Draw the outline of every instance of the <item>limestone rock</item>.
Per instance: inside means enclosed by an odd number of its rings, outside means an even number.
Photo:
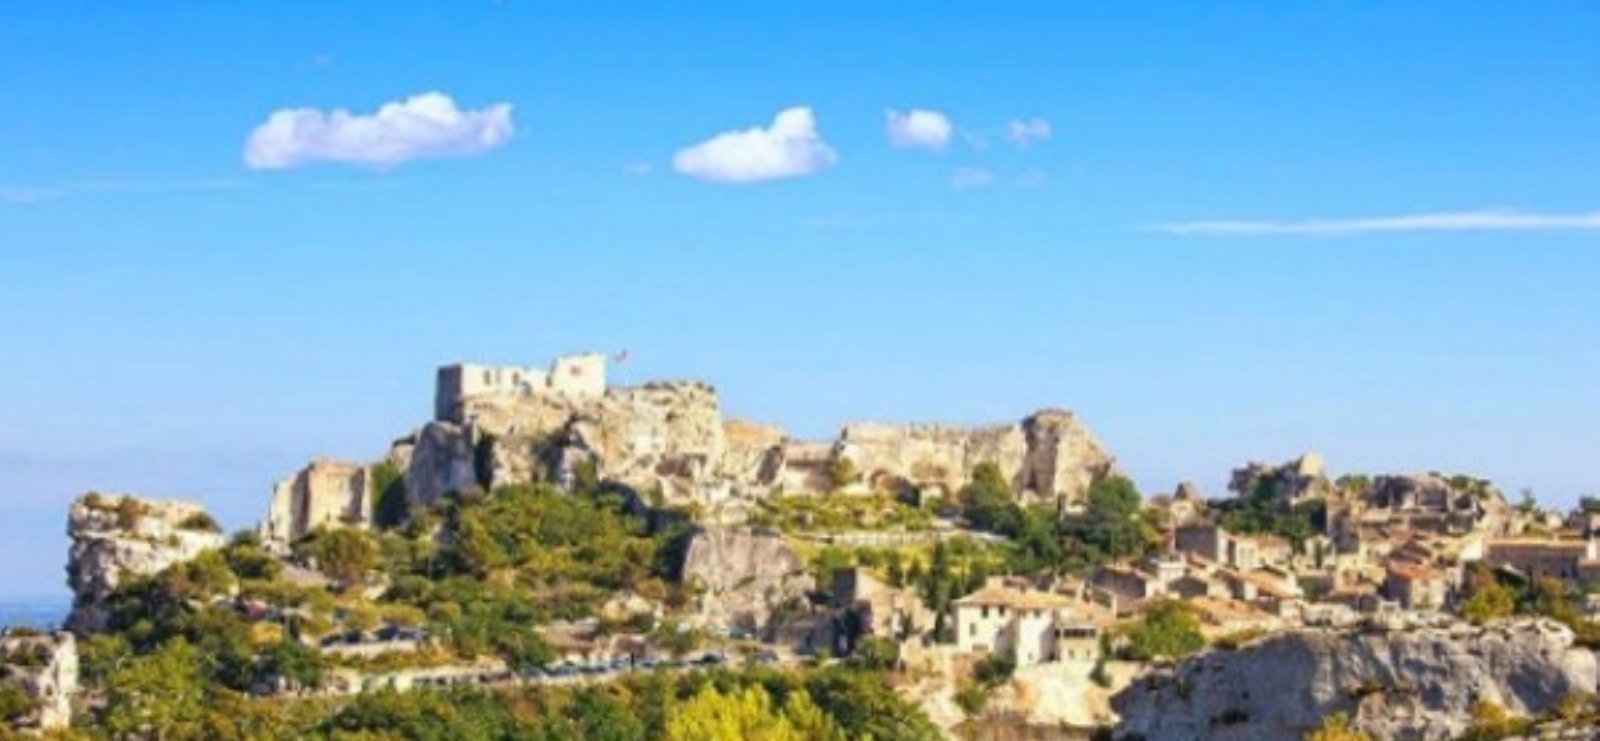
[[[484,484],[494,487],[543,481],[567,486],[581,464],[594,464],[597,475],[644,492],[659,490],[670,500],[692,500],[714,490],[725,448],[723,422],[714,390],[701,383],[669,382],[607,391],[600,395],[537,395],[470,398],[460,404],[460,422],[435,422],[425,426],[414,441],[406,476],[407,490],[415,500],[427,505],[446,493]]]
[[[429,504],[449,492],[543,481],[566,488],[588,472],[673,504],[697,504],[705,511],[737,511],[745,501],[780,489],[790,493],[822,493],[836,488],[829,471],[846,460],[862,475],[857,489],[895,490],[908,486],[953,492],[965,484],[978,464],[995,462],[1027,500],[1069,506],[1082,500],[1091,482],[1115,469],[1107,451],[1069,411],[1044,410],[1016,423],[978,427],[851,423],[831,442],[791,441],[780,429],[724,419],[715,389],[698,382],[656,382],[633,388],[546,389],[532,370],[452,366],[441,373],[439,418],[393,448],[390,460],[406,460],[406,485],[414,503]],[[465,380],[479,385],[468,392],[458,388]]]
[[[1443,741],[1459,736],[1469,724],[1472,705],[1480,699],[1497,703],[1516,715],[1532,716],[1551,707],[1568,693],[1595,691],[1598,661],[1592,652],[1574,646],[1574,636],[1568,628],[1548,620],[1521,619],[1479,628],[1458,622],[1385,631],[1304,629],[1275,634],[1237,651],[1214,650],[1166,668],[1155,669],[1115,697],[1113,703],[1122,720],[1115,737],[1148,741],[1273,741],[1300,738],[1330,713],[1345,712],[1378,741]]]
[[[981,463],[994,463],[1026,501],[1069,506],[1082,502],[1092,481],[1114,471],[1114,462],[1099,441],[1069,411],[1043,410],[1015,424],[976,427],[951,427],[935,425],[890,425],[878,423],[855,423],[846,425],[835,448],[835,455],[850,460],[868,484],[880,490],[902,484],[941,490],[948,495],[960,490]]]
[[[787,604],[802,602],[815,585],[803,561],[778,534],[746,528],[704,528],[692,536],[684,558],[681,577],[685,583],[697,585],[702,591],[700,621],[708,625],[743,628],[760,633],[772,628],[774,612]]]
[[[1253,460],[1245,466],[1232,472],[1229,489],[1243,499],[1254,496],[1265,486],[1273,498],[1290,505],[1328,496],[1333,488],[1326,476],[1323,456],[1314,452],[1308,452],[1300,457],[1280,465],[1274,465]]]
[[[263,541],[282,550],[319,527],[350,527],[365,528],[371,525],[374,507],[373,497],[370,491],[370,472],[365,465],[318,459],[290,477],[278,482],[274,488],[268,515],[261,528]]]
[[[80,635],[102,630],[106,617],[102,604],[126,575],[142,576],[157,573],[174,564],[190,560],[204,550],[222,547],[225,539],[203,507],[189,502],[144,500],[129,496],[89,493],[75,501],[70,510],[67,530],[71,541],[68,569],[69,584],[74,594],[74,604],[66,626]]]
[[[472,430],[452,422],[430,422],[420,429],[412,438],[398,442],[391,452],[391,457],[405,456],[408,460],[404,472],[405,487],[412,505],[429,506],[449,492],[463,492],[479,486],[476,468],[476,450]]]
[[[79,692],[79,659],[75,637],[70,633],[41,634],[29,632],[0,633],[0,682],[18,687],[35,702],[35,711],[17,724],[20,728],[31,730],[61,729],[70,726],[72,698]]]

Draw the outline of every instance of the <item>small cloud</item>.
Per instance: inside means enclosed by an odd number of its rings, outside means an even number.
[[[1052,137],[1053,132],[1050,123],[1040,117],[1027,120],[1011,120],[1007,126],[1007,138],[1018,148],[1027,148],[1033,144],[1046,141]]]
[[[674,157],[673,166],[679,173],[704,180],[727,183],[745,183],[809,175],[838,161],[837,153],[823,141],[818,131],[815,117],[810,107],[792,107],[778,113],[769,127],[724,132],[698,144],[680,150]]]
[[[1038,169],[1030,169],[1020,174],[1016,179],[1017,184],[1026,187],[1038,187],[1047,183],[1049,179],[1048,175],[1045,171]]]
[[[1181,236],[1273,236],[1282,235],[1305,236],[1414,232],[1511,232],[1564,230],[1573,231],[1600,231],[1600,211],[1574,214],[1552,214],[1529,211],[1498,209],[1486,209],[1474,211],[1446,212],[1366,218],[1332,219],[1315,219],[1292,221],[1258,220],[1219,220],[1176,222],[1156,226],[1158,231]]]
[[[0,186],[0,201],[17,205],[32,205],[48,201],[72,197],[114,195],[140,195],[225,190],[243,187],[242,181],[225,179],[177,180],[118,180],[104,179],[70,183],[53,187],[26,187]]]
[[[0,186],[0,202],[16,205],[32,205],[66,196],[66,191],[62,189],[18,186]]]
[[[327,68],[332,67],[335,63],[335,59],[333,55],[325,52],[320,52],[313,55],[311,61],[314,66],[320,68]]]
[[[892,146],[904,148],[923,148],[939,150],[945,148],[950,140],[953,128],[949,119],[943,114],[935,111],[914,109],[904,113],[892,110],[886,112],[886,132]]]
[[[950,186],[958,190],[968,190],[988,187],[994,184],[996,179],[992,173],[982,168],[963,167],[955,169],[950,178]]]
[[[372,115],[358,115],[342,109],[326,112],[312,108],[282,109],[274,112],[251,132],[246,142],[243,159],[253,169],[282,169],[318,162],[337,162],[389,167],[414,159],[481,155],[506,143],[514,133],[511,104],[498,103],[476,111],[458,109],[452,97],[434,91],[383,105]]]
[[[972,130],[963,130],[961,134],[967,145],[976,151],[984,151],[991,145],[991,138],[989,134],[982,131]]]
[[[644,162],[634,162],[626,164],[622,168],[622,172],[631,177],[646,177],[653,173],[654,168],[650,163]]]

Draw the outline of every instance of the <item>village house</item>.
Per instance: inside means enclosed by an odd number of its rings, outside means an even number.
[[[1487,544],[1486,560],[1491,567],[1511,569],[1532,579],[1551,577],[1573,583],[1580,583],[1600,579],[1600,542],[1592,537],[1525,537],[1492,539]]]
[[[1451,581],[1448,575],[1439,569],[1420,564],[1396,563],[1389,568],[1382,589],[1383,595],[1408,610],[1437,609],[1445,605],[1450,595]]]
[[[1213,523],[1178,527],[1174,537],[1174,545],[1177,551],[1247,572],[1262,566],[1287,566],[1294,557],[1292,544],[1284,538],[1269,535],[1249,536],[1232,533]]]
[[[930,628],[935,620],[915,591],[894,588],[871,576],[867,570],[857,567],[837,570],[834,574],[830,602],[833,618],[825,627],[829,634],[822,643],[832,646],[835,653],[848,654],[859,639],[868,636],[886,637],[897,642],[904,641],[919,630]]]
[[[960,650],[969,653],[997,653],[1011,656],[1018,667],[1060,661],[1095,661],[1099,655],[1099,627],[1084,614],[1074,609],[1080,602],[1060,594],[1037,590],[1026,584],[996,577],[988,580],[983,588],[954,602],[957,643]]]

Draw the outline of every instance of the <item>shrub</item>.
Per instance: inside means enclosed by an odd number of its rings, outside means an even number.
[[[979,683],[973,682],[962,682],[958,688],[953,698],[958,707],[970,718],[976,716],[981,713],[987,704],[991,693],[991,689]]]
[[[179,529],[201,532],[216,533],[222,533],[223,529],[213,517],[205,512],[195,512],[184,519],[178,525]]]
[[[1009,681],[1014,674],[1016,667],[1015,659],[1007,654],[990,654],[978,661],[973,670],[973,677],[975,681],[987,687],[994,687]]]
[[[1206,643],[1199,620],[1191,608],[1181,602],[1167,600],[1155,604],[1148,608],[1140,620],[1122,627],[1121,631],[1127,642],[1124,651],[1128,658],[1140,661],[1148,661],[1157,657],[1180,658],[1197,652],[1204,648]]]

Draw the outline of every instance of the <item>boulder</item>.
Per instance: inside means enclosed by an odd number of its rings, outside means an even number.
[[[1112,700],[1121,719],[1115,738],[1148,741],[1277,741],[1300,738],[1331,713],[1344,712],[1377,741],[1445,741],[1461,735],[1470,723],[1472,706],[1481,699],[1497,703],[1514,715],[1532,716],[1550,708],[1569,693],[1595,691],[1598,665],[1594,653],[1575,646],[1572,631],[1556,622],[1539,619],[1521,619],[1479,627],[1451,621],[1385,630],[1370,628],[1355,630],[1301,629],[1272,635],[1237,651],[1215,650],[1148,673]]]
[[[681,569],[682,580],[700,590],[700,622],[705,625],[724,628],[739,628],[763,634],[774,628],[774,614],[787,606],[802,604],[815,585],[805,563],[779,535],[750,528],[736,527],[708,527],[696,532],[690,539]]]
[[[70,508],[67,532],[71,542],[67,571],[75,600],[66,627],[81,635],[102,630],[106,617],[103,604],[125,577],[156,574],[172,565],[193,559],[202,551],[222,547],[225,538],[203,507],[189,502],[149,500],[129,496],[89,493],[76,500]]]

